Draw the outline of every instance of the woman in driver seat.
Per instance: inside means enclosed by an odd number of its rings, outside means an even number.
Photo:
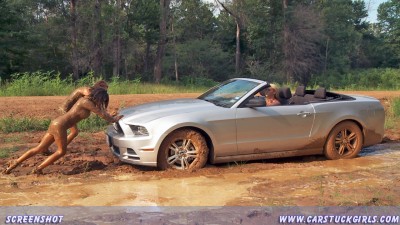
[[[277,85],[273,84],[270,84],[270,87],[266,89],[266,105],[269,106],[279,105],[282,103],[279,101],[278,94],[278,89]]]

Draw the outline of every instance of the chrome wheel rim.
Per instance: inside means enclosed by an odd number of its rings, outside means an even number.
[[[191,164],[197,157],[197,151],[195,147],[190,139],[181,139],[173,142],[169,147],[167,157],[167,162],[172,168],[184,170],[189,168]]]
[[[348,129],[343,129],[336,135],[335,142],[335,149],[339,155],[343,156],[344,155],[350,154],[355,151],[357,146],[358,140],[357,134]]]

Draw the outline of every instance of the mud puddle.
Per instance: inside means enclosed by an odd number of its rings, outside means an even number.
[[[322,157],[305,157],[270,161],[211,166],[188,174],[180,171],[142,171],[131,173],[125,171],[99,170],[72,176],[60,174],[54,174],[50,176],[40,176],[30,175],[22,176],[0,175],[0,205],[5,206],[30,205],[53,206],[205,206],[228,206],[301,205],[305,206],[326,205],[400,205],[400,143],[387,143],[364,149],[358,158],[346,160],[326,160]]]

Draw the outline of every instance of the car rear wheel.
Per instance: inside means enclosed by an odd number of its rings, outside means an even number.
[[[358,125],[353,122],[349,121],[345,121],[340,123],[333,128],[328,137],[324,148],[324,152],[325,156],[329,159],[336,159],[353,158],[357,156],[361,149],[363,144],[363,134],[361,130]]]
[[[198,169],[204,167],[206,163],[209,150],[206,142],[204,137],[199,133],[193,130],[189,129],[182,129],[172,132],[163,142],[159,150],[157,161],[157,167],[162,170],[170,168],[178,169],[183,170],[189,170]]]

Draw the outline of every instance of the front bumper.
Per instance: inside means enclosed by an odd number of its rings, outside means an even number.
[[[126,136],[123,134],[116,131],[113,126],[108,126],[106,133],[106,140],[109,147],[113,154],[118,157],[121,161],[132,164],[136,165],[140,165],[156,167],[157,165],[157,152],[154,147],[153,141],[151,136],[136,137],[134,136]]]

